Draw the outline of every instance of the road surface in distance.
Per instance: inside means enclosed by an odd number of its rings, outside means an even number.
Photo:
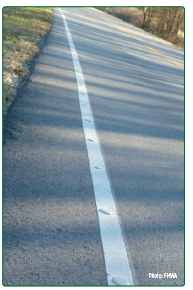
[[[184,95],[183,51],[130,25],[92,8],[58,8],[54,8],[54,15],[50,32],[45,45],[38,58],[30,80],[11,107],[4,123],[4,208],[4,242],[3,285],[107,285],[108,270],[106,267],[93,185],[83,127],[75,69],[69,40],[71,36],[77,54],[89,98],[91,110],[115,205],[134,285],[184,285]],[[66,33],[62,13],[67,21],[70,36]],[[117,235],[110,238],[116,241]]]

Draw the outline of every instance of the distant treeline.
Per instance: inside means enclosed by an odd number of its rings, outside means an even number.
[[[133,24],[149,32],[170,42],[183,48],[184,46],[184,8],[182,7],[130,7],[132,8],[126,7],[105,7],[100,8],[99,9],[123,20]]]

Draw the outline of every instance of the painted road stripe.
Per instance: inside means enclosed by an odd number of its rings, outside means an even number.
[[[105,263],[107,276],[108,285],[133,285],[133,281],[129,263],[117,214],[115,204],[106,170],[105,165],[96,131],[93,117],[90,105],[89,98],[85,83],[84,78],[79,60],[66,19],[61,9],[60,9],[72,55],[73,63],[77,81],[79,100],[82,118],[83,127],[85,139],[88,155],[90,168],[93,184],[100,229],[102,243]]]
[[[184,70],[184,66],[183,66],[166,55],[159,52],[159,51],[148,45],[138,37],[137,37],[130,32],[127,31],[126,28],[123,28],[113,23],[108,20],[103,18],[98,15],[97,15],[100,19],[107,23],[112,27],[113,27],[122,32],[137,40],[141,43],[147,48],[151,51],[152,51],[156,54],[157,54],[171,62],[182,69],[183,70]],[[90,9],[94,9],[95,11],[103,13],[103,17],[105,12],[103,12],[94,8],[90,8]],[[157,38],[161,41],[166,42],[164,40],[157,37],[153,35],[151,36]],[[115,20],[118,20],[116,17]],[[169,43],[171,46],[173,45]]]

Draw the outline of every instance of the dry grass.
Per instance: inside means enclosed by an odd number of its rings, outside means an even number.
[[[182,48],[183,50],[184,48],[184,32],[179,31],[177,35],[175,34],[171,35],[168,40],[168,41],[177,46]]]
[[[106,7],[108,8],[104,8],[103,11],[116,17],[123,20],[123,21],[131,23],[136,26],[138,27],[142,27],[143,23],[143,12],[142,8],[132,7],[133,8],[121,7],[116,7],[110,8],[112,7]]]
[[[19,84],[22,78],[28,75],[29,69],[29,65],[32,58],[36,55],[38,51],[38,47],[36,44],[40,37],[45,34],[50,27],[50,23],[52,16],[52,8],[36,7],[5,7],[3,10],[3,80],[4,85],[3,89],[4,113],[11,102],[14,98]]]

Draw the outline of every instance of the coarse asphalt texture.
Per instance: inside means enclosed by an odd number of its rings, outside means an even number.
[[[184,71],[176,64],[149,49],[143,44],[145,43],[182,66],[184,57],[183,51],[164,42],[132,26],[92,8],[61,8],[67,21],[82,69],[101,146],[115,201],[135,285],[184,285],[184,96]],[[82,124],[76,80],[71,53],[59,8],[54,8],[54,15],[50,32],[45,45],[38,58],[30,80],[11,107],[5,121],[3,162],[4,179],[3,194],[4,225],[3,238],[3,285],[107,285],[106,273],[92,182]],[[161,274],[163,278],[151,278],[148,273]],[[170,278],[163,273],[176,273],[177,278]],[[124,28],[128,33],[116,29],[114,25]]]

